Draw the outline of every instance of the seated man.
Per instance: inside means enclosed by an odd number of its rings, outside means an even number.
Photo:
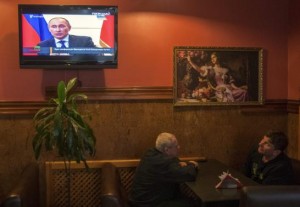
[[[250,153],[245,164],[245,168],[244,171],[245,175],[249,177],[255,181],[261,184],[270,185],[287,185],[293,183],[293,171],[290,159],[284,152],[288,144],[288,140],[286,136],[283,132],[275,132],[271,131],[266,134],[262,139],[259,144],[257,149]]]
[[[172,134],[168,133],[162,133],[158,135],[156,142],[156,147],[148,150],[141,160],[139,165],[136,170],[131,193],[128,197],[133,207],[174,207],[179,206],[177,207],[191,206],[190,202],[186,199],[180,198],[179,191],[179,183],[187,181],[194,181],[197,174],[198,163],[194,161],[184,162],[180,162],[177,156],[178,155],[179,147],[176,137]]]

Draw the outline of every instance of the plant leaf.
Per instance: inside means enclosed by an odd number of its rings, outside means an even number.
[[[57,99],[58,103],[57,104],[59,105],[64,103],[65,101],[66,103],[66,87],[64,81],[60,81],[58,84],[57,89]]]
[[[72,78],[74,79],[69,80],[67,84],[66,90],[66,94],[67,93],[73,88],[77,81],[77,78]]]

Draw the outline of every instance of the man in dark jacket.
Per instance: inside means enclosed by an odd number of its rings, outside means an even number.
[[[191,203],[187,200],[180,197],[179,192],[179,183],[196,180],[198,163],[193,161],[185,162],[181,162],[178,158],[179,145],[178,145],[176,137],[172,134],[168,133],[161,133],[157,138],[156,143],[156,147],[148,150],[141,160],[134,177],[132,189],[129,199],[132,205],[136,207],[164,207],[162,206],[171,207],[184,207],[191,206]]]
[[[250,177],[255,181],[261,184],[270,185],[288,185],[293,183],[293,171],[291,161],[290,159],[284,152],[288,144],[288,140],[286,136],[283,132],[277,132],[271,131],[266,134],[261,140],[257,149],[250,153],[247,159],[245,166],[245,172],[246,176]]]

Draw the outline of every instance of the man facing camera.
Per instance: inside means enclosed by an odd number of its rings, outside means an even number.
[[[91,37],[85,36],[70,35],[69,32],[71,30],[71,26],[68,20],[64,18],[60,17],[55,17],[50,20],[48,24],[48,28],[53,37],[53,38],[43,41],[38,44],[38,46],[45,47],[67,48],[76,47],[95,47]]]
[[[157,138],[155,147],[148,150],[142,158],[139,165],[136,170],[131,191],[129,197],[130,204],[134,207],[186,207],[193,206],[189,200],[185,199],[180,196],[179,184],[188,181],[194,181],[197,174],[198,163],[194,161],[182,162],[178,159],[179,146],[176,138],[173,134],[167,133],[160,133]]]
[[[259,143],[258,148],[251,153],[249,155],[245,165],[244,173],[255,181],[261,184],[270,185],[287,185],[293,183],[293,171],[291,161],[289,157],[284,153],[284,151],[288,145],[288,140],[286,136],[283,132],[277,132],[271,131],[266,134]]]

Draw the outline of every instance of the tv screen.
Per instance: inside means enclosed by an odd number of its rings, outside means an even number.
[[[73,5],[28,5],[20,4],[18,7],[19,31],[19,48],[20,68],[51,68],[55,69],[64,68],[77,68],[81,69],[96,68],[116,68],[118,61],[118,49],[117,34],[118,10],[117,6],[95,6]]]

